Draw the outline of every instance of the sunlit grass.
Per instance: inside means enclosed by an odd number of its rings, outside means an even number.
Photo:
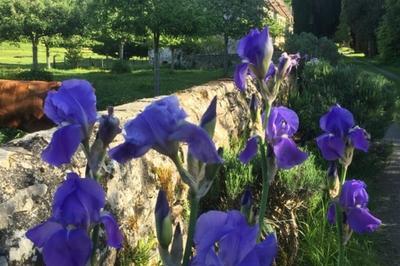
[[[32,63],[32,45],[28,42],[20,42],[16,43],[10,42],[2,42],[0,45],[0,64],[10,64],[23,65]],[[59,62],[63,61],[66,50],[62,48],[55,47],[50,49],[51,62],[53,60],[53,56],[56,56],[56,60]],[[41,42],[38,48],[38,60],[39,64],[45,64],[46,60],[45,47]],[[90,49],[83,49],[82,54],[84,58],[91,58],[95,59],[100,58],[105,58],[105,57],[92,52]]]
[[[346,56],[346,57],[357,58],[365,58],[365,54],[364,53],[356,52],[351,48],[347,47],[339,47],[339,53]]]

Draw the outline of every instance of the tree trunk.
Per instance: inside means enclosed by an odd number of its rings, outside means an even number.
[[[32,70],[38,70],[38,45],[39,41],[37,37],[34,34],[32,37],[31,35],[32,49]]]
[[[50,69],[51,68],[50,57],[50,47],[48,43],[45,43],[46,53],[46,61],[47,69]]]
[[[160,36],[159,32],[154,32],[153,35],[153,42],[154,56],[153,60],[154,72],[154,90],[155,96],[158,96],[160,93],[160,63],[159,46],[159,42]]]
[[[121,41],[120,43],[119,50],[119,57],[120,61],[123,61],[124,59],[124,51],[125,41]]]
[[[175,60],[175,49],[174,47],[170,47],[171,53],[171,70],[174,70]]]
[[[229,60],[228,55],[229,57],[228,52],[228,46],[229,38],[227,34],[225,32],[224,35],[224,56],[223,67],[224,75],[227,75],[228,73],[228,58]]]

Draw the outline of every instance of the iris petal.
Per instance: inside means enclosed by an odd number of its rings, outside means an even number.
[[[214,120],[215,120],[216,116],[217,98],[217,96],[215,96],[210,103],[207,109],[204,113],[199,123],[200,127],[205,128],[207,124]]]
[[[123,237],[121,231],[120,231],[117,223],[114,218],[110,213],[105,212],[101,215],[100,219],[103,224],[104,225],[107,238],[107,244],[112,247],[116,248],[120,248],[122,247]]]
[[[238,44],[237,51],[238,55],[242,58],[243,62],[252,64],[254,66],[257,73],[255,73],[260,79],[264,78],[268,69],[272,57],[273,49],[272,40],[269,34],[269,28],[265,27],[261,32],[257,29],[252,29],[249,34],[244,37],[240,40]]]
[[[187,122],[181,124],[177,130],[170,136],[169,140],[182,141],[188,143],[188,148],[189,152],[197,159],[205,163],[220,163],[223,161],[218,154],[214,144],[205,130],[198,126]]]
[[[126,140],[136,145],[141,146],[153,145],[154,141],[154,138],[153,133],[151,129],[144,118],[140,113],[137,117],[127,122],[124,127],[124,136]]]
[[[40,248],[43,247],[48,240],[52,235],[58,231],[63,229],[62,225],[56,222],[49,220],[45,221],[45,222],[38,225],[28,230],[26,234],[27,238],[31,240],[35,245],[36,246]]]
[[[338,159],[344,156],[345,148],[345,144],[342,138],[329,134],[323,134],[317,138],[317,144],[324,158],[325,159],[329,161],[333,161]]]
[[[260,264],[258,265],[264,265],[268,266],[271,265],[275,258],[277,253],[277,239],[275,234],[271,234],[267,236],[265,240],[260,243],[256,245],[255,250],[257,254]]]
[[[381,220],[380,220],[372,215],[367,208],[352,208],[348,210],[347,215],[347,222],[352,230],[357,233],[369,233],[375,231],[381,224]]]
[[[98,222],[100,209],[104,207],[105,203],[105,194],[100,184],[98,184],[94,179],[81,178],[74,173],[69,173],[67,179],[57,190],[54,197],[53,208],[53,217],[58,220],[66,226],[70,224],[77,226],[88,227],[91,222]]]
[[[223,262],[227,265],[237,265],[252,251],[256,244],[256,238],[258,234],[258,226],[249,227],[244,219],[242,224],[236,227],[234,231],[232,231],[224,237],[219,241],[219,256]]]
[[[65,163],[70,163],[72,157],[78,148],[81,141],[83,137],[82,128],[79,124],[73,124],[62,127],[55,131],[53,135],[50,143],[45,149],[42,153],[42,159],[48,163],[55,166],[59,166]]]
[[[297,131],[299,126],[299,119],[296,113],[292,110],[288,108],[283,106],[273,107],[270,114],[268,123],[267,132],[267,137],[271,140],[277,137],[281,137],[282,135],[286,135],[291,138]]]
[[[67,80],[63,81],[61,87],[56,91],[49,93],[45,101],[44,107],[44,111],[47,116],[57,124],[61,124],[62,122],[77,123],[84,127],[87,127],[96,121],[97,114],[96,111],[96,97],[93,89],[89,82],[82,80],[72,79],[74,80]]]
[[[89,123],[94,123],[97,117],[96,106],[96,96],[94,90],[92,86],[88,81],[84,80],[74,79],[69,80],[62,81],[62,85],[59,90],[59,92],[65,89],[68,93],[70,95],[78,102],[84,111],[87,117]]]
[[[274,78],[274,77],[276,73],[276,69],[275,65],[271,62],[270,66],[269,67],[265,77],[265,81],[267,82],[271,79]]]
[[[133,144],[129,142],[125,142],[109,150],[109,155],[111,158],[119,163],[125,163],[134,158],[136,158],[140,157],[146,153],[152,147],[150,146],[140,146]]]
[[[333,225],[334,224],[336,223],[336,208],[334,203],[330,203],[328,207],[327,218],[328,222]]]
[[[240,64],[237,66],[236,67],[234,75],[234,80],[235,84],[239,90],[243,92],[246,89],[247,85],[246,80],[249,70],[248,64],[246,63],[242,63],[244,64]]]
[[[362,151],[367,152],[369,147],[369,140],[368,142],[369,137],[367,132],[363,129],[359,127],[354,127],[356,128],[351,129],[349,135],[352,145],[357,149]]]
[[[196,225],[196,229],[194,238],[194,242],[196,246],[197,253],[201,251],[209,248],[224,235],[234,228],[231,226],[225,226],[228,218],[228,214],[224,212],[220,211],[210,211],[203,214],[198,218]],[[201,255],[207,255],[205,254],[198,254]]]
[[[296,144],[295,143],[292,139],[286,137],[282,137],[273,144],[273,147],[274,153],[276,157],[277,162],[277,166],[280,168],[287,169],[294,167],[296,165],[300,164],[305,161],[308,157],[307,153],[303,152],[297,148]]]
[[[245,149],[240,153],[239,158],[240,161],[245,164],[249,163],[253,157],[254,158],[257,154],[258,148],[258,144],[259,138],[258,136],[254,136],[249,139],[248,140],[246,144]]]
[[[92,248],[92,242],[83,229],[70,230],[62,229],[52,235],[52,236],[46,243],[43,248],[43,257],[46,265],[70,266],[70,265],[81,266],[85,266],[90,256]]]
[[[340,197],[340,204],[345,208],[350,208],[358,206],[366,207],[368,203],[369,197],[366,190],[366,185],[363,181],[357,180],[348,180],[343,184]]]
[[[148,127],[151,131],[152,134],[150,135],[154,143],[162,149],[166,151],[168,150],[169,146],[168,144],[170,135],[174,133],[179,125],[187,116],[184,110],[179,106],[179,102],[177,97],[173,95],[174,96],[168,96],[154,102],[145,108],[145,109],[139,116],[143,118],[146,122]],[[136,132],[132,131],[127,135],[134,134]]]
[[[349,131],[354,125],[354,119],[352,113],[346,109],[339,106],[332,106],[330,111],[321,117],[320,121],[320,125],[321,129],[328,133],[331,133],[339,137],[345,137]]]

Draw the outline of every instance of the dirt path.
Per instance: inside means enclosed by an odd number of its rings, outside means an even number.
[[[400,266],[400,126],[394,123],[387,131],[384,138],[385,141],[389,141],[393,143],[393,152],[388,160],[388,164],[381,175],[377,179],[373,188],[375,196],[374,202],[375,207],[373,213],[383,221],[384,225],[376,234],[375,246],[378,248],[378,255],[381,261],[381,265],[394,266]]]

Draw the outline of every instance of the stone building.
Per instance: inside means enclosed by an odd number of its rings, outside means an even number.
[[[291,7],[290,7],[282,0],[267,0],[266,3],[267,8],[269,16],[275,20],[284,28],[285,32],[292,32],[293,30],[293,15]],[[274,45],[279,46],[283,44],[285,40],[284,36],[276,36],[274,40]]]

